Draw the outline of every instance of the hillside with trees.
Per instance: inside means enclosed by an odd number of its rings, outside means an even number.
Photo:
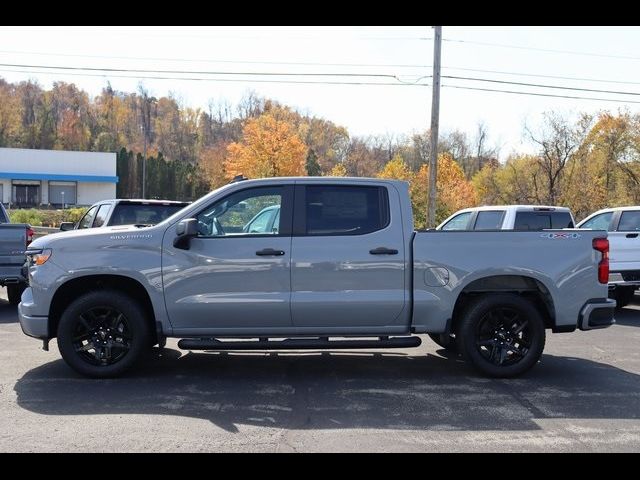
[[[429,132],[400,136],[351,137],[347,129],[328,120],[301,113],[290,107],[249,93],[235,107],[224,101],[212,101],[204,108],[189,107],[173,96],[156,98],[141,86],[136,92],[118,92],[108,86],[93,98],[72,84],[57,81],[49,91],[34,82],[10,83],[0,79],[0,147],[102,151],[117,152],[118,197],[137,197],[141,196],[143,152],[146,143],[147,197],[192,200],[221,185],[240,172],[251,178],[288,175],[307,175],[366,176],[409,180],[418,227],[424,226],[426,209],[429,148]],[[448,132],[440,138],[437,182],[438,194],[437,217],[441,220],[457,209],[480,204],[535,203],[567,205],[580,218],[601,207],[640,203],[640,116],[623,111],[586,113],[572,120],[553,112],[545,113],[538,129],[525,129],[524,135],[535,148],[535,154],[512,154],[503,162],[498,162],[498,150],[490,145],[487,126],[482,123],[472,135],[459,131]]]

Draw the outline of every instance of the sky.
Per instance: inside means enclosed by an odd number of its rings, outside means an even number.
[[[397,27],[40,27],[0,27],[0,76],[9,81],[36,80],[47,89],[56,81],[72,82],[94,96],[109,83],[116,90],[133,92],[141,82],[155,97],[173,94],[188,106],[205,109],[211,99],[236,104],[249,90],[346,127],[352,135],[407,135],[430,128],[433,45],[434,30],[431,26]],[[443,26],[440,129],[443,134],[458,128],[473,138],[480,121],[488,127],[490,144],[498,146],[501,160],[513,152],[533,152],[533,147],[523,134],[525,124],[536,129],[545,111],[555,111],[569,116],[584,112],[626,109],[633,113],[640,111],[640,27],[466,27]],[[588,98],[572,99],[471,90],[469,87]],[[548,88],[499,82],[515,82],[562,87]],[[492,82],[447,77],[454,76],[488,80]],[[574,88],[611,91],[593,92]]]

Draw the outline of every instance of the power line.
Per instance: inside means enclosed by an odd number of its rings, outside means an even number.
[[[483,73],[491,73],[505,75],[529,77],[546,78],[566,80],[582,81],[602,83],[623,84],[640,85],[640,82],[616,80],[610,80],[590,78],[586,78],[567,76],[550,75],[503,71],[504,70],[493,70],[479,69],[456,67],[442,67],[451,70],[469,71]]]
[[[367,77],[390,78],[398,80],[396,75],[388,74],[356,73],[324,73],[278,72],[240,72],[218,71],[196,71],[174,70],[131,69],[117,68],[95,67],[58,66],[44,65],[10,64],[0,63],[1,67],[22,68],[33,68],[63,70],[80,71],[120,72],[141,73],[177,74],[194,75],[237,75],[260,76],[320,76],[343,77]]]
[[[451,79],[477,81],[493,83],[514,85],[544,88],[567,90],[576,91],[581,91],[597,93],[602,93],[622,95],[627,95],[640,96],[640,93],[636,92],[620,91],[593,89],[577,87],[572,87],[553,85],[510,81],[502,80],[470,77],[444,75],[441,77]]]
[[[135,69],[119,68],[64,66],[18,64],[10,64],[0,63],[0,67],[42,69],[99,72],[135,73],[173,75],[204,75],[227,76],[286,77],[338,77],[361,78],[380,78],[393,79],[402,84],[415,85],[428,76],[417,77],[413,82],[402,81],[397,75],[372,73],[352,73],[336,72],[332,73],[322,72],[248,72],[226,71],[198,71],[176,70]],[[541,88],[557,89],[571,91],[579,91],[620,95],[627,95],[640,96],[640,93],[634,92],[597,89],[533,83],[473,77],[445,75],[441,77],[457,80],[478,81],[483,82]]]
[[[602,101],[620,103],[640,104],[640,101],[636,101],[616,99],[610,99],[591,97],[586,97],[563,95],[538,93],[506,90],[464,86],[448,85],[441,85],[446,88],[451,88],[469,90],[513,94],[555,98],[576,99],[585,100]]]
[[[14,54],[44,56],[48,57],[53,56],[76,58],[93,58],[148,61],[160,61],[194,63],[231,64],[272,65],[307,66],[350,67],[415,68],[430,69],[433,65],[409,64],[354,63],[299,62],[293,61],[264,61],[242,60],[191,59],[163,57],[143,57],[127,56],[74,54],[47,52],[0,50],[0,54]],[[499,70],[469,68],[449,66],[442,66],[443,69],[516,76],[539,78],[545,78],[576,81],[618,84],[640,85],[640,82],[579,77],[571,76],[550,75]]]
[[[428,87],[432,85],[425,83],[370,82],[315,81],[289,80],[279,80],[216,78],[202,78],[155,76],[127,75],[111,74],[84,73],[64,72],[63,75],[76,76],[108,78],[121,78],[139,80],[147,79],[156,80],[224,82],[249,83],[299,84],[324,85],[346,85],[369,86],[407,86]],[[640,101],[566,95],[550,94],[486,88],[455,85],[447,85],[443,84],[442,87],[466,90],[543,97],[585,100],[633,104],[640,104]],[[42,71],[33,71],[6,69],[0,69],[2,72],[25,73],[31,73],[49,75],[56,75],[60,72]]]
[[[185,62],[189,63],[238,64],[289,65],[312,66],[371,67],[417,68],[430,68],[430,65],[394,64],[340,63],[308,62],[302,62],[260,61],[228,60],[198,59],[171,58],[161,57],[138,57],[124,56],[102,55],[94,55],[55,53],[20,51],[0,50],[0,53],[43,56],[53,56],[83,58],[95,58],[112,59],[154,61]]]
[[[640,60],[640,57],[636,56],[619,55],[611,54],[604,54],[589,52],[574,51],[566,50],[550,49],[533,47],[513,45],[479,41],[445,38],[443,41],[455,43],[464,43],[477,45],[524,50],[537,51],[548,53],[554,53],[578,55],[596,57],[611,58],[631,60]]]
[[[342,85],[403,86],[429,86],[427,84],[389,82],[373,82],[355,81],[351,82],[339,81],[314,81],[292,80],[275,80],[253,79],[229,78],[208,78],[186,77],[164,76],[132,75],[85,73],[41,71],[5,69],[0,69],[1,72],[23,73],[29,73],[49,75],[59,75],[72,76],[108,78],[121,78],[139,80],[149,79],[152,80],[168,80],[218,82],[270,83],[291,84]]]

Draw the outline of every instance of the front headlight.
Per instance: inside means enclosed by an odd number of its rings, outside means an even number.
[[[27,251],[26,254],[29,260],[29,266],[38,266],[42,265],[48,261],[52,254],[52,249],[43,249],[39,250]]]

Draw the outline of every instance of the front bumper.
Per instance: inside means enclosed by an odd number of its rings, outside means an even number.
[[[615,323],[614,314],[616,303],[616,301],[611,299],[602,299],[600,300],[592,301],[586,304],[581,311],[578,321],[578,328],[581,330],[589,330],[609,327]]]
[[[32,292],[30,287],[23,292],[20,304],[18,306],[18,314],[19,320],[23,333],[29,336],[41,339],[49,339],[49,322],[47,316],[38,316],[30,314],[34,307]]]

